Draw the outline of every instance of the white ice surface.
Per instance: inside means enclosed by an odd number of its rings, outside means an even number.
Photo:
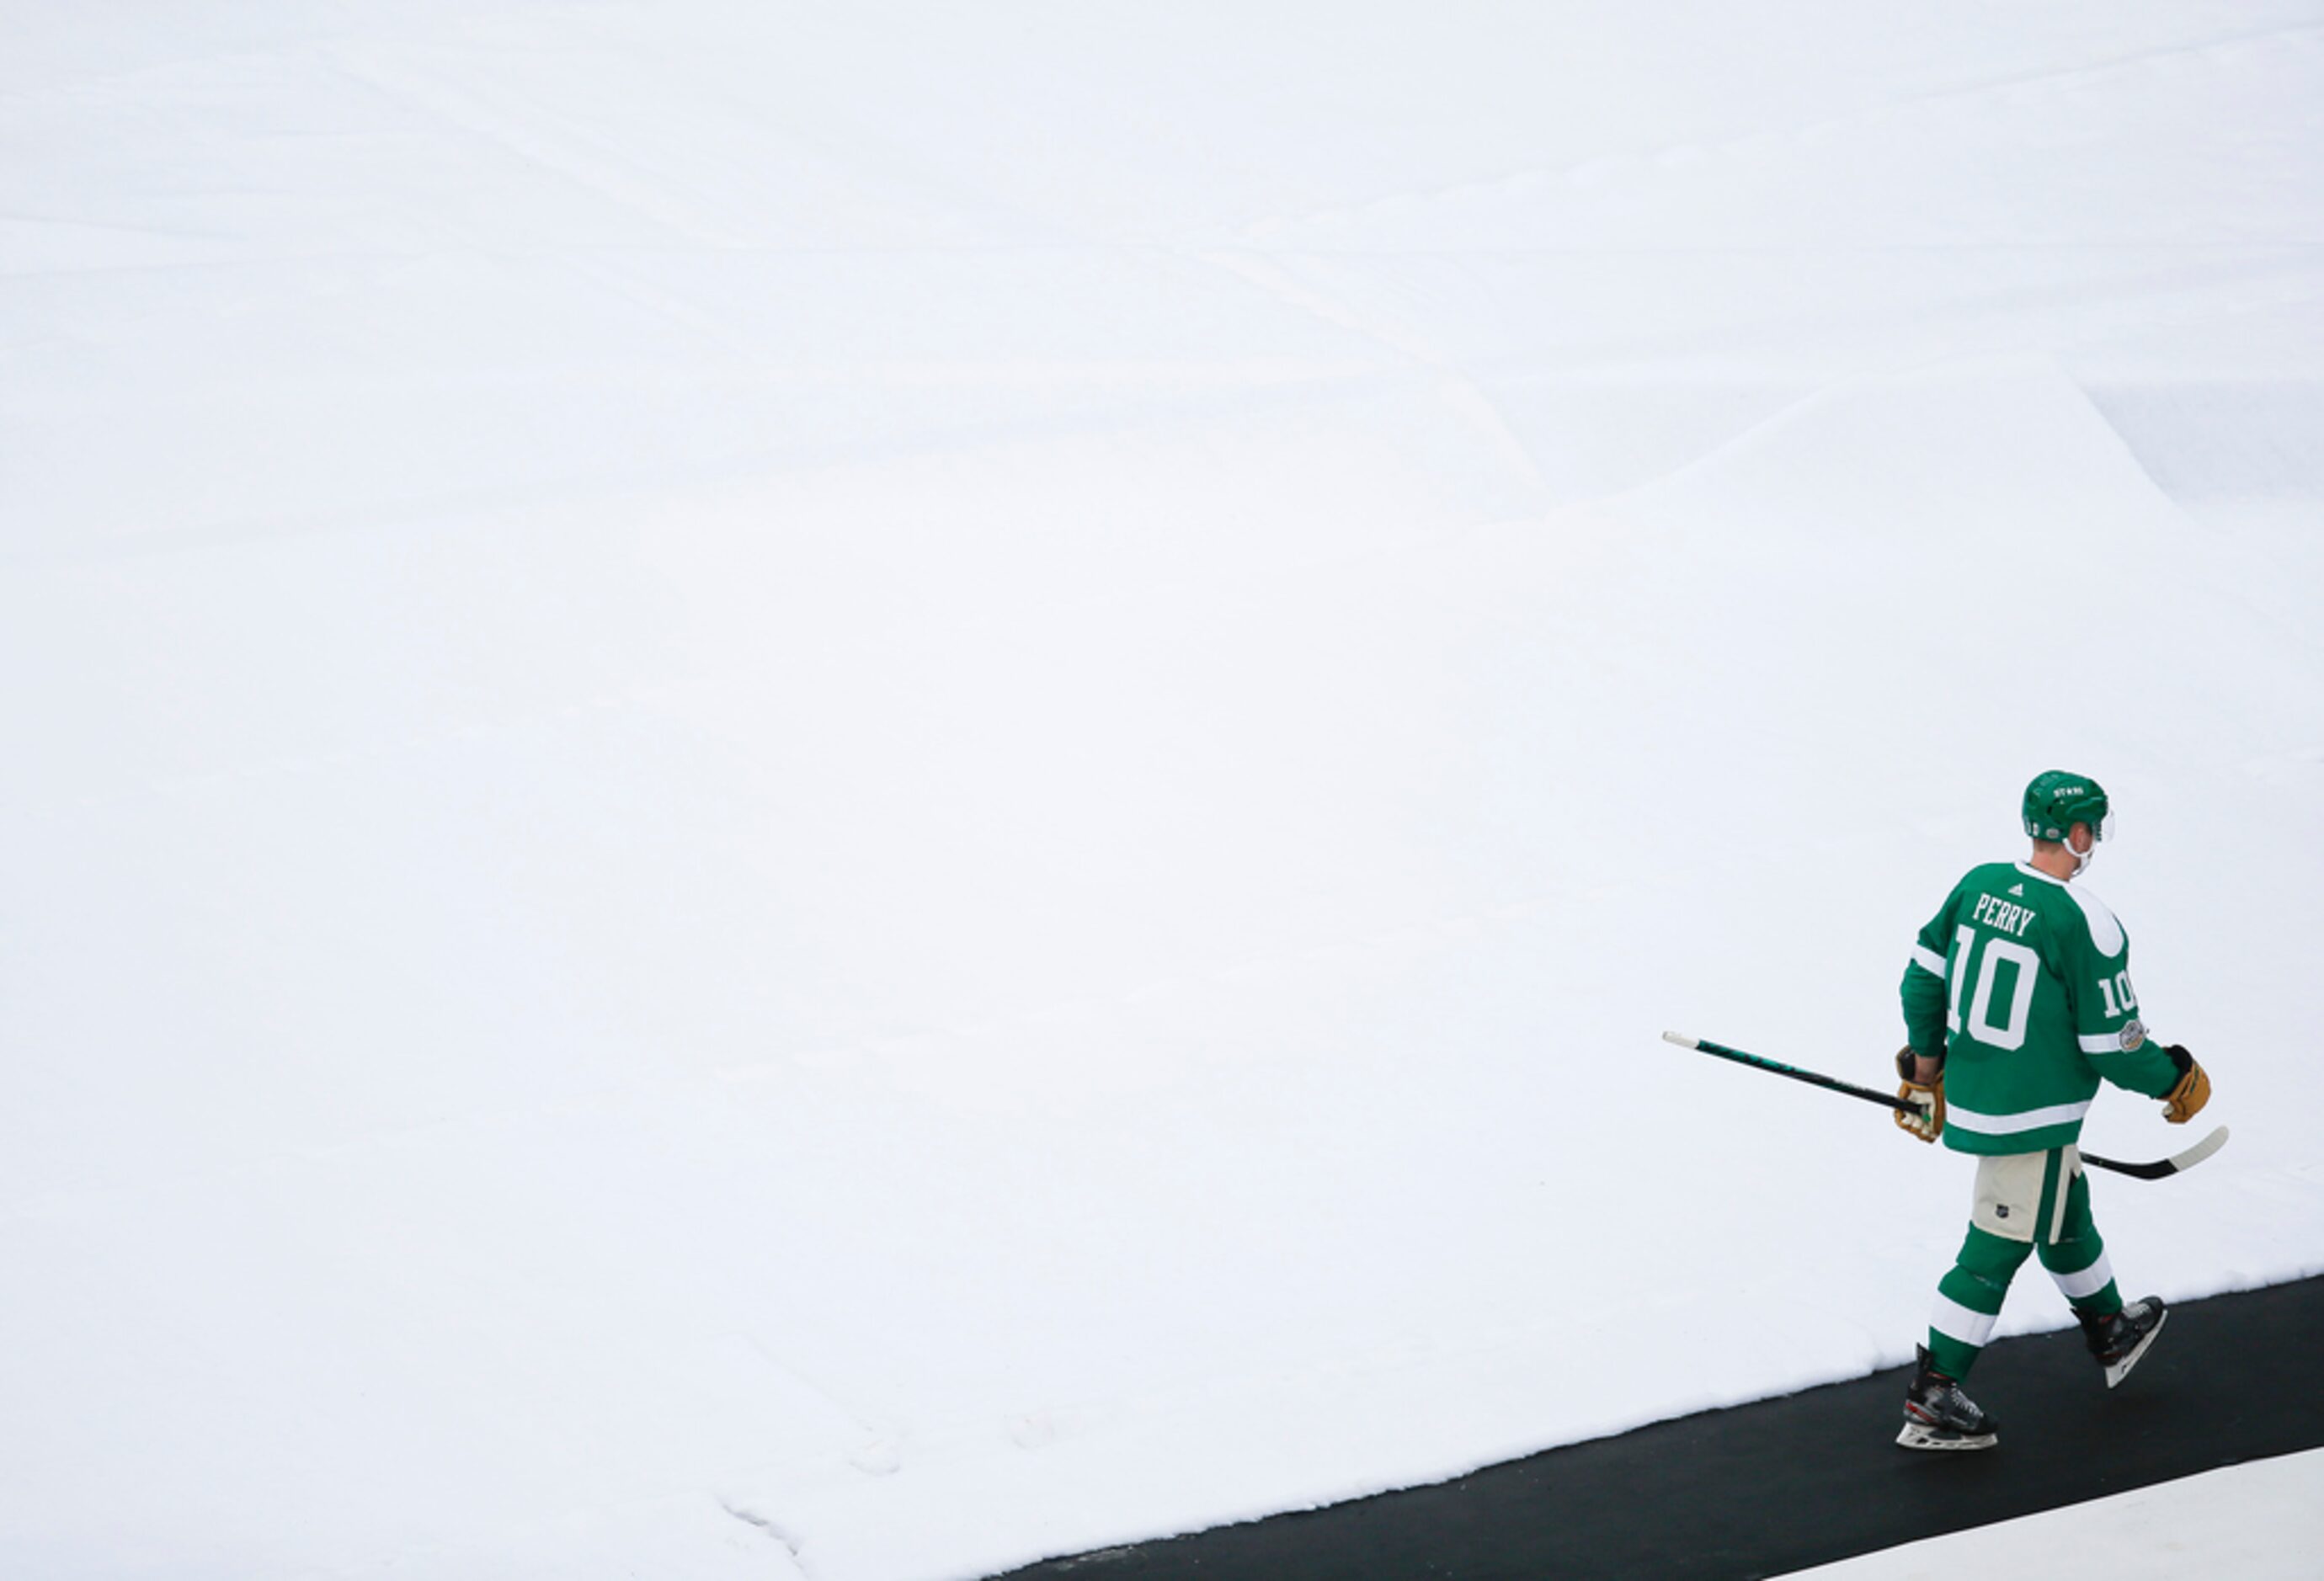
[[[1908,940],[1962,868],[2015,851],[2015,796],[2036,768],[2083,768],[2116,791],[2123,832],[2089,879],[2126,920],[2148,1019],[2204,1055],[2236,1144],[2183,1181],[2098,1183],[2100,1220],[2133,1291],[2181,1298],[2324,1270],[2324,1151],[2312,1121],[2313,970],[2324,920],[2324,9],[2313,4],[982,5],[0,3],[0,1573],[51,1578],[770,1576],[920,1581],[1378,1489],[1906,1358],[1963,1221],[1968,1170],[1856,1106],[1671,1049],[1668,1025],[1877,1082]],[[2093,1114],[2092,1149],[2153,1157],[2185,1140],[2122,1094]],[[2003,1331],[2055,1327],[2063,1302],[2030,1273]]]
[[[2235,1581],[2314,1581],[2318,1553],[2324,1550],[2324,1449],[2235,1466],[2013,1521],[1977,1528],[1794,1574],[1790,1581],[1957,1581],[1960,1576],[2042,1577],[2045,1581],[2181,1581],[2197,1576],[2233,1577]]]

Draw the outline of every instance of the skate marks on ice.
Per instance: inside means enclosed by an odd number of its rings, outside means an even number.
[[[2324,1444],[2324,1420],[2308,1408],[2324,1377],[2312,1337],[2324,1321],[2324,1277],[2174,1305],[2172,1326],[2122,1390],[2108,1392],[2072,1330],[1999,1341],[1976,1370],[1977,1394],[2001,1422],[1997,1450],[1970,1457],[1913,1456],[1891,1445],[1906,1371],[1899,1368],[1754,1404],[1685,1417],[1481,1470],[1448,1483],[1159,1541],[1058,1559],[1010,1573],[1010,1581],[1117,1581],[1198,1574],[1220,1581],[1454,1576],[1471,1581],[1631,1575],[1689,1581],[1770,1576]]]

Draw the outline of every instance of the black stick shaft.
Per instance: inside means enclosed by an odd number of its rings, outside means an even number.
[[[1673,1043],[1880,1105],[1887,1108],[1909,1114],[1919,1114],[1918,1107],[1901,1097],[1865,1088],[1712,1042],[1667,1031],[1662,1035]],[[2183,1165],[2178,1157],[2152,1163],[2128,1163],[2085,1153],[2079,1154],[2082,1163],[2144,1179],[2159,1179],[2200,1162],[2218,1146],[2207,1141],[2207,1145],[2188,1151]]]
[[[1806,1071],[1713,1042],[1666,1032],[1664,1038],[1676,1044],[1880,1105],[1884,1108],[1906,1113],[1919,1113],[1917,1107],[1898,1096],[1852,1084],[1821,1073]]]

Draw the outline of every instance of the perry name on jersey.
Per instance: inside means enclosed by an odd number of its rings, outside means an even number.
[[[1980,865],[1963,878],[1914,942],[1901,989],[1908,1043],[1921,1054],[1944,1053],[1947,1114],[1943,1140],[1956,1150],[1985,1155],[2043,1151],[2073,1144],[2102,1080],[2153,1098],[2168,1093],[2179,1076],[2166,1052],[2144,1033],[2129,975],[2127,933],[2103,902],[2023,862]]]

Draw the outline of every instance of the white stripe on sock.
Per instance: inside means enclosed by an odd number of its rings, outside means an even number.
[[[1936,1297],[1930,1321],[1931,1328],[1937,1332],[1970,1346],[1981,1347],[1987,1343],[1997,1319],[1997,1315],[1978,1313],[1940,1292]]]
[[[2076,1301],[2098,1293],[2113,1278],[2109,1257],[2102,1251],[2097,1261],[2084,1270],[2068,1273],[2052,1273],[2052,1277],[2062,1294],[2070,1301]]]

